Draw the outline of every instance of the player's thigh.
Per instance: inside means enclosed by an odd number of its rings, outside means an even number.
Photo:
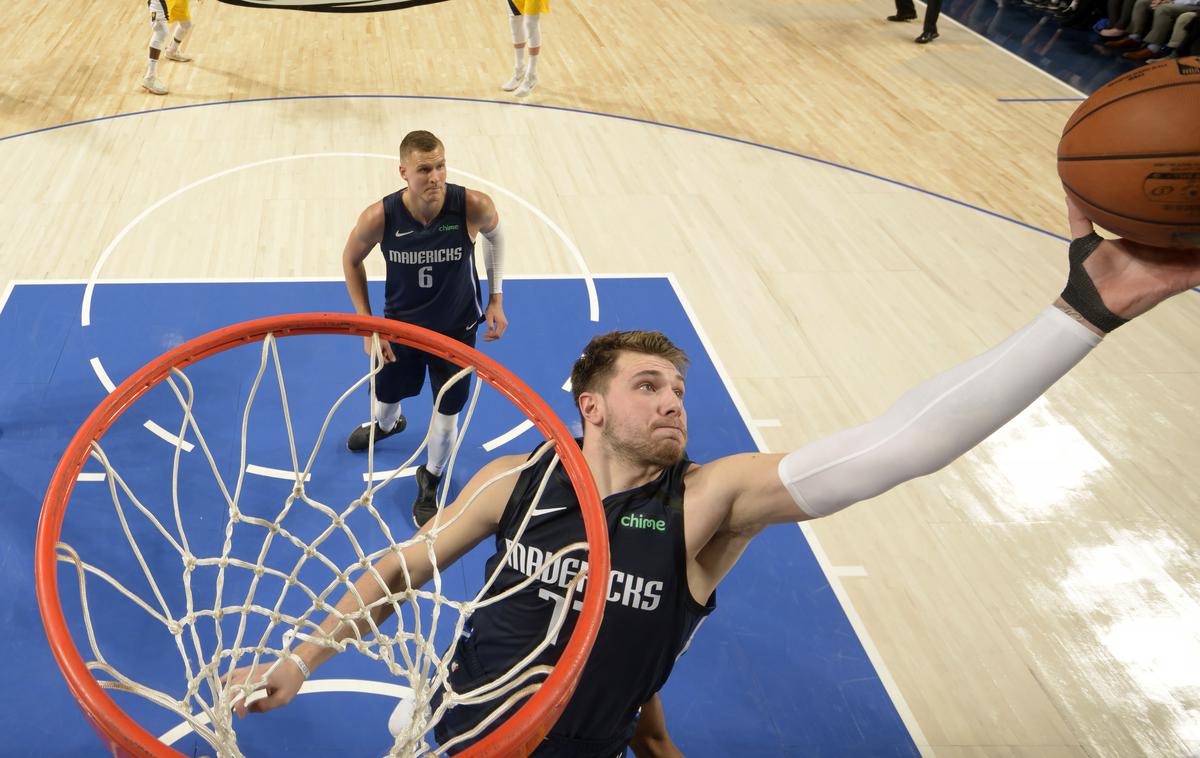
[[[147,8],[149,15],[149,19],[152,23],[157,20],[161,20],[165,21],[170,19],[170,14],[169,5],[167,0],[147,0]]]
[[[446,389],[437,412],[447,415],[453,415],[459,413],[468,401],[470,392],[470,375],[465,375]],[[429,371],[431,386],[435,399],[442,389],[453,376],[463,369],[457,364],[436,356],[429,356]],[[477,327],[473,327],[465,332],[447,335],[471,347],[475,346]]]
[[[514,15],[535,15],[549,13],[549,0],[509,0],[509,3],[516,12]]]
[[[190,13],[189,0],[166,0],[169,21],[173,23],[177,22],[190,20]]]
[[[402,344],[390,343],[397,360],[384,365],[376,376],[376,398],[382,402],[389,403],[397,402],[418,395],[423,385],[428,361],[431,356],[423,351]]]

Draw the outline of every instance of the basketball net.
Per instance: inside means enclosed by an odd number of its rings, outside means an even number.
[[[465,416],[442,478],[437,511],[427,533],[400,540],[375,505],[378,495],[409,467],[429,443],[429,433],[404,464],[376,483],[374,439],[368,449],[366,487],[350,503],[337,507],[319,501],[306,485],[332,419],[344,402],[368,383],[374,399],[375,379],[382,366],[379,333],[374,333],[371,370],[343,392],[326,414],[318,436],[306,457],[298,450],[274,333],[263,338],[258,368],[241,414],[239,474],[230,489],[193,411],[196,393],[189,377],[173,366],[166,380],[182,411],[173,458],[171,484],[172,525],[153,513],[122,476],[98,439],[91,442],[89,455],[103,467],[116,519],[150,592],[135,592],[66,542],[57,542],[56,560],[74,566],[90,654],[85,664],[103,688],[131,693],[178,715],[223,758],[240,756],[232,709],[245,699],[252,703],[268,676],[287,661],[299,640],[340,651],[350,648],[375,661],[411,690],[411,718],[398,730],[388,756],[413,756],[432,750],[432,729],[449,709],[461,704],[496,703],[489,716],[472,730],[440,746],[439,753],[475,739],[537,690],[553,667],[530,665],[558,636],[567,614],[556,614],[540,643],[507,671],[470,690],[458,692],[449,684],[450,663],[469,617],[476,609],[502,601],[533,583],[564,555],[589,550],[586,541],[569,545],[548,557],[538,571],[510,590],[487,596],[509,556],[499,562],[473,597],[462,602],[446,598],[434,547],[441,534],[453,524],[443,513],[455,464],[484,384],[476,377]],[[88,603],[89,582],[99,580],[116,590],[169,632],[186,677],[175,690],[158,689],[133,679],[106,658]],[[281,401],[294,483],[272,519],[246,513],[242,506],[251,410],[268,370],[272,368]],[[202,452],[220,491],[226,515],[223,546],[218,555],[194,554],[180,503],[180,459],[188,436]],[[399,556],[406,580],[410,573],[402,550],[419,545],[434,566],[430,587],[391,592],[365,608],[352,584],[365,571],[383,588],[386,584],[373,564],[389,552]],[[508,550],[515,549],[559,459],[550,440],[524,463],[488,480],[454,518],[463,518],[483,491],[551,456],[551,462]],[[329,525],[316,537],[305,538],[283,525],[293,509],[310,509],[323,515]],[[160,539],[178,559],[170,568],[151,562],[135,531]],[[200,569],[216,570],[215,604],[200,607],[193,584]],[[353,547],[354,559],[340,563],[321,549],[334,534],[343,535]],[[275,541],[289,542],[300,554],[291,565],[273,566],[266,562]],[[330,579],[324,584],[306,584],[298,578],[302,568],[313,563],[325,565]],[[352,514],[367,512],[378,534],[355,534],[347,524]],[[353,633],[339,642],[319,628],[328,613]],[[184,606],[169,602],[159,584],[181,578]],[[234,556],[234,541],[261,545],[256,562]],[[444,385],[432,407],[438,409],[442,396],[459,381],[468,381],[476,369],[466,366]],[[252,676],[244,684],[227,685],[222,677],[243,666],[254,666]],[[350,614],[333,607],[346,591],[355,594],[361,607]],[[377,625],[370,611],[389,605],[398,624]],[[226,588],[226,580],[240,572],[252,577],[247,592]],[[566,609],[586,576],[586,564],[566,588]],[[263,577],[278,579],[283,589],[260,592]],[[201,621],[215,630],[215,645],[197,630]],[[261,632],[250,632],[248,620],[267,621]],[[430,604],[428,626],[423,620],[421,604]],[[431,705],[438,690],[443,694],[436,708]],[[133,527],[140,518],[150,529]],[[377,421],[372,401],[371,424]]]

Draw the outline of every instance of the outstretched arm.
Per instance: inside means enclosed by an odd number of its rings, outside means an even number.
[[[327,644],[301,643],[295,647],[291,656],[258,686],[268,694],[247,707],[244,701],[235,709],[240,717],[248,711],[263,712],[285,705],[293,699],[308,676],[338,651],[329,644],[371,635],[371,619],[376,626],[393,614],[393,604],[383,600],[390,594],[421,587],[432,578],[434,570],[425,541],[418,540],[401,551],[403,559],[395,552],[389,553],[373,564],[373,571],[365,571],[337,603],[335,610],[322,622],[320,634],[325,636]],[[445,526],[434,540],[433,547],[437,568],[442,571],[496,530],[517,478],[515,474],[501,479],[490,487],[480,490],[488,481],[520,465],[524,456],[504,456],[486,465],[474,476],[452,504],[447,507],[438,521]],[[252,679],[252,667],[243,667],[228,675],[228,684],[233,686]],[[434,526],[431,520],[417,532],[418,538]],[[256,668],[264,673],[271,664],[263,662]],[[476,492],[479,496],[467,507]]]
[[[993,349],[913,388],[877,420],[833,435],[785,455],[752,454],[728,457],[699,468],[697,479],[704,482],[703,498],[724,522],[715,530],[745,535],[770,524],[821,517],[881,493],[902,482],[937,471],[979,443],[1030,404],[1087,355],[1105,333],[1171,297],[1200,284],[1200,250],[1154,248],[1123,240],[1101,240],[1080,210],[1068,204],[1072,235],[1070,280],[1061,297],[1028,325]]]

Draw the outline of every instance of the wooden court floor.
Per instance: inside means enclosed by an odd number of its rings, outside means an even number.
[[[568,237],[592,273],[673,272],[769,450],[785,450],[880,413],[908,386],[1001,340],[1055,297],[1065,270],[1064,222],[1052,159],[1071,102],[1003,104],[1001,98],[1068,98],[1080,94],[946,20],[936,45],[911,45],[912,27],[884,23],[890,3],[680,0],[670,3],[558,2],[544,24],[542,85],[521,108],[497,88],[511,68],[504,3],[461,0],[386,14],[316,15],[193,2],[192,64],[161,64],[171,94],[159,99],[139,89],[149,25],[139,2],[75,6],[15,0],[0,29],[0,133],[0,149],[0,290],[16,280],[338,276],[340,247],[356,213],[399,181],[389,155],[408,128],[431,128],[445,140],[454,179],[493,192],[508,229],[512,273],[579,273],[580,261],[563,251]],[[941,472],[812,526],[807,534],[923,752],[941,756],[1187,755],[1200,753],[1200,443],[1195,340],[1200,298],[1189,293],[1119,332],[1046,397],[971,454]],[[73,122],[188,105],[204,105],[27,134]],[[302,98],[404,94],[402,98]]]

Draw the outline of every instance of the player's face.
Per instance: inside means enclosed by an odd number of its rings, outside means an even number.
[[[435,203],[444,197],[446,177],[446,163],[443,149],[440,147],[430,152],[415,151],[402,158],[400,168],[401,176],[407,181],[408,187],[414,198],[426,203]]]
[[[686,414],[683,403],[685,385],[683,376],[669,360],[656,356],[626,352],[618,358],[614,375],[603,397],[606,411],[602,432],[603,437],[616,452],[640,464],[668,466],[681,460],[687,445]]]

